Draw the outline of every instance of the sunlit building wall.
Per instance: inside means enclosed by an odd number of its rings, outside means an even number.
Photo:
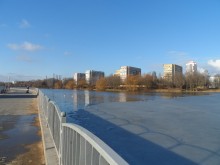
[[[174,82],[175,78],[175,76],[179,74],[182,75],[182,67],[178,65],[174,64],[165,64],[163,65],[164,73],[163,78],[168,81],[173,82]]]
[[[120,76],[121,80],[124,81],[128,76],[133,75],[141,75],[141,69],[136,67],[126,66],[121,66],[121,67],[118,71],[117,69],[114,75]]]
[[[188,61],[190,62],[186,63],[186,73],[193,73],[197,72],[197,63],[193,61]]]
[[[85,73],[85,78],[88,84],[93,85],[95,85],[96,81],[100,79],[102,77],[104,77],[104,72],[100,71],[91,70],[87,70]]]
[[[75,73],[74,76],[73,76],[76,83],[76,86],[80,80],[85,80],[85,73]]]

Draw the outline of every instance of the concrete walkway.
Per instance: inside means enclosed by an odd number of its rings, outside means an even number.
[[[17,164],[31,164],[35,165],[40,164],[45,164],[43,152],[43,148],[41,138],[40,125],[39,127],[36,93],[26,93],[26,89],[11,89],[9,93],[0,95],[0,165],[6,164],[10,165]]]
[[[29,163],[34,164],[58,165],[58,158],[52,138],[48,128],[46,120],[43,113],[39,107],[38,107],[36,91],[32,90],[27,94],[25,88],[11,88],[7,94],[0,94],[0,165],[6,164],[10,165],[17,164],[25,164]],[[34,123],[34,120],[38,119],[37,116],[39,116],[39,123],[40,123],[37,127]],[[37,146],[32,146],[36,143],[40,143],[41,147]],[[39,126],[40,124],[41,133],[37,133],[40,131]],[[31,147],[25,147],[29,145]],[[29,149],[28,154],[26,153]],[[43,141],[43,147],[42,145]]]
[[[30,102],[34,100],[36,101],[37,107],[37,111],[34,113],[38,113],[39,120],[41,131],[43,146],[44,155],[43,162],[47,165],[58,165],[59,163],[58,157],[57,154],[54,143],[51,136],[43,110],[38,106],[37,94],[36,91],[30,89],[30,93],[26,93],[26,89],[24,88],[11,88],[10,92],[6,94],[0,95],[0,116],[3,115],[25,115],[32,114],[33,110],[29,107],[28,107]],[[0,165],[1,165],[1,154],[0,156]],[[0,134],[1,132],[1,124],[0,126]],[[1,116],[0,118],[0,125],[1,123]],[[1,140],[1,133],[0,135],[0,142]],[[5,104],[6,101],[9,104]],[[39,164],[39,162],[36,163]]]

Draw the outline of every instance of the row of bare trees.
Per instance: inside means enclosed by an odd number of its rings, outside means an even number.
[[[199,73],[197,72],[198,73],[190,74],[186,74],[185,78],[186,88],[192,90],[198,90],[206,88],[208,88],[210,84],[208,75]]]
[[[111,76],[104,78],[99,79],[96,83],[96,88],[97,90],[114,89],[125,89],[131,91],[135,91],[140,90],[145,88],[149,89],[156,88],[157,86],[157,79],[156,79],[151,75],[146,74],[146,75],[143,76],[137,75],[132,76],[134,75],[129,76],[123,81],[117,76]]]
[[[126,77],[128,78],[123,81],[121,81],[119,77],[111,76],[106,78],[102,78],[98,80],[96,84],[96,89],[98,90],[113,89],[125,89],[131,91],[143,90],[150,89],[158,89],[175,88],[187,90],[200,90],[208,88],[210,84],[208,75],[197,72],[197,73],[182,75],[184,74],[176,74],[172,80],[172,81],[163,78],[159,78],[159,79],[154,76],[150,74],[146,74],[142,76],[139,75]]]
[[[209,87],[210,83],[208,74],[196,72],[197,73],[187,73],[184,75],[180,74],[176,74],[172,82],[164,80],[163,80],[165,84],[163,84],[167,87],[172,88],[180,88],[188,90],[199,90],[204,89]]]
[[[86,88],[89,89],[94,89],[104,91],[102,90],[110,89],[115,90],[119,89],[131,91],[143,90],[154,89],[158,89],[175,88],[187,90],[200,90],[208,87],[210,84],[208,75],[199,73],[195,73],[191,74],[186,74],[184,75],[180,74],[176,74],[172,80],[172,81],[162,78],[157,78],[157,77],[150,74],[146,74],[142,76],[140,75],[132,76],[128,76],[123,82],[118,76],[114,76],[112,75],[107,77],[103,77],[98,80],[97,80],[95,85],[91,85],[87,84],[86,80],[81,80],[76,83],[72,78],[62,80],[56,79],[52,79],[40,80],[24,82],[18,82],[17,86],[31,86],[40,88],[44,88],[67,89],[75,89],[73,88],[82,89]],[[216,80],[215,85],[216,87],[220,87],[220,78]]]

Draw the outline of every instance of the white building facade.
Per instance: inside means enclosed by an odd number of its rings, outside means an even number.
[[[85,77],[86,81],[89,85],[95,85],[97,80],[98,80],[102,77],[104,77],[104,72],[100,71],[91,70],[87,70],[85,73]]]
[[[121,80],[124,81],[128,76],[133,75],[141,75],[141,69],[136,67],[126,66],[121,66],[121,67],[118,71],[117,69],[114,75],[120,76]]]
[[[166,79],[166,80],[174,83],[175,79],[175,76],[182,75],[182,67],[178,65],[174,64],[165,64],[163,65],[164,73],[163,78]]]
[[[81,80],[85,80],[85,73],[75,73],[73,77],[76,83],[77,86],[79,84],[77,83]]]
[[[197,71],[197,63],[193,61],[188,61],[190,62],[186,63],[186,73],[196,73]]]

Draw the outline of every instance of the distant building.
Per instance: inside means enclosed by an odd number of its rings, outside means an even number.
[[[216,76],[211,76],[209,77],[209,81],[210,83],[209,88],[220,88],[220,75],[214,75]]]
[[[165,64],[163,65],[164,73],[163,78],[166,79],[166,80],[174,83],[175,79],[175,76],[178,75],[182,75],[182,67],[178,65],[174,64]]]
[[[75,73],[74,75],[74,79],[76,83],[76,86],[80,80],[85,80],[85,73]]]
[[[197,71],[197,63],[193,61],[188,61],[190,62],[186,63],[186,73],[196,73]]]
[[[93,85],[95,85],[96,81],[102,77],[104,77],[104,72],[100,71],[91,70],[87,70],[85,73],[85,78],[88,84]]]
[[[121,66],[121,67],[118,71],[117,69],[114,75],[120,76],[121,80],[123,81],[130,75],[141,75],[141,69],[139,68],[128,66]]]
[[[157,79],[157,75],[155,71],[154,70],[151,74],[153,78],[153,80],[156,80]]]

